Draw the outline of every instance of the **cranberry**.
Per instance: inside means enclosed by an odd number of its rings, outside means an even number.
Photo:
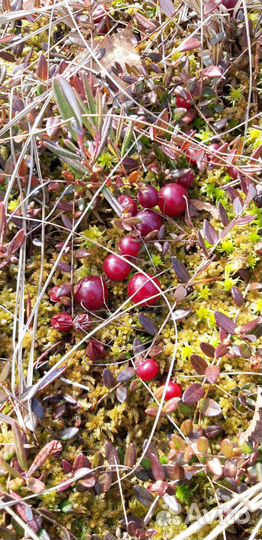
[[[160,281],[149,274],[145,275],[141,273],[136,273],[129,282],[128,287],[128,293],[129,297],[132,297],[132,301],[136,304],[142,302],[141,306],[142,305],[152,306],[156,305],[159,301],[160,297],[159,289],[157,287],[161,287]],[[154,296],[154,298],[150,297]]]
[[[196,177],[195,173],[190,169],[178,178],[178,183],[184,187],[184,188],[189,189],[192,185]]]
[[[175,183],[167,184],[161,188],[159,198],[159,206],[163,213],[171,217],[175,217],[179,216],[184,213],[186,207],[186,203],[185,198],[187,195],[187,191],[182,185]]]
[[[159,231],[163,223],[162,217],[158,214],[155,212],[151,210],[143,210],[138,213],[136,217],[140,219],[140,222],[136,226],[142,236],[144,237],[148,234],[155,230]]]
[[[91,311],[96,311],[103,307],[108,298],[108,289],[106,284],[101,277],[94,276],[90,276],[82,279],[75,287],[75,298],[77,302],[85,308]]]
[[[88,314],[84,313],[77,315],[73,321],[73,326],[76,331],[82,331],[86,332],[90,329],[91,323],[90,319]]]
[[[152,358],[149,358],[144,361],[140,363],[138,367],[136,372],[139,378],[143,381],[148,382],[156,378],[159,373],[159,368],[158,364],[156,360]]]
[[[122,259],[118,256],[113,254],[111,254],[105,259],[103,267],[104,271],[108,278],[114,281],[122,281],[128,278],[132,268],[126,261]]]
[[[56,315],[51,319],[51,324],[53,328],[61,332],[68,332],[72,329],[73,325],[73,321],[72,316],[66,313],[60,313]]]
[[[176,99],[176,106],[179,108],[183,108],[187,110],[191,109],[192,107],[192,105],[190,101],[190,99],[189,95],[187,99],[185,99],[179,96],[177,96]]]
[[[136,201],[131,197],[127,195],[120,195],[122,196],[118,197],[118,201],[122,207],[124,212],[127,212],[133,216],[135,216],[136,215],[138,210]]]
[[[222,0],[222,4],[229,10],[233,10],[234,9],[236,5],[238,0]]]
[[[167,388],[165,396],[165,400],[168,401],[173,398],[177,397],[181,397],[183,393],[182,386],[179,384],[172,381],[170,381],[167,386]],[[162,388],[164,389],[165,387],[163,386]]]
[[[137,257],[140,251],[141,247],[141,242],[137,239],[133,238],[129,236],[125,236],[127,237],[122,238],[119,244],[120,251],[122,255],[133,257]]]
[[[145,208],[151,208],[155,207],[158,203],[158,191],[152,186],[147,186],[143,188],[142,188],[138,195],[138,199],[141,205]]]
[[[64,297],[70,297],[72,288],[73,287],[69,284],[66,283],[58,286],[55,286],[51,289],[49,293],[49,297],[52,302],[61,302],[61,298]]]

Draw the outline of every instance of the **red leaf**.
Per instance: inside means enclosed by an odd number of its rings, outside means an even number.
[[[244,302],[244,298],[241,292],[238,288],[234,286],[231,291],[233,299],[235,303],[238,307],[242,306]]]
[[[221,69],[217,66],[213,66],[215,65],[207,67],[203,71],[203,76],[207,78],[214,78],[221,77],[222,75]]]
[[[191,356],[191,362],[192,366],[197,373],[201,375],[204,375],[208,366],[207,362],[200,356],[195,354]]]
[[[205,373],[207,380],[212,384],[216,383],[220,375],[220,370],[218,366],[214,365],[215,366],[208,366]]]
[[[48,64],[46,59],[44,55],[40,55],[39,59],[36,72],[38,77],[43,81],[47,81],[49,77],[48,71]]]
[[[172,1],[170,0],[160,0],[160,7],[163,12],[169,17],[172,17],[175,13],[175,9]]]
[[[25,233],[23,229],[20,229],[16,234],[12,241],[10,243],[8,247],[8,249],[9,253],[13,254],[14,253],[21,248],[25,241]]]
[[[215,313],[215,317],[217,326],[221,328],[228,334],[234,334],[237,327],[236,323],[233,321],[228,317],[222,313],[217,311]]]
[[[183,394],[182,399],[183,402],[189,404],[193,404],[197,403],[200,399],[204,397],[205,393],[204,388],[198,383],[194,383],[188,388],[187,388]]]
[[[62,446],[61,442],[54,440],[52,440],[43,447],[37,455],[34,460],[29,469],[28,473],[28,477],[33,476],[36,471],[43,466],[43,465],[47,460],[50,456],[55,455],[61,452],[62,450]]]
[[[197,39],[195,38],[191,38],[187,40],[179,46],[178,50],[181,52],[191,51],[200,47],[201,46],[201,42]]]
[[[218,241],[219,237],[216,231],[212,225],[206,220],[205,219],[203,229],[205,238],[206,238],[209,243],[209,244],[214,245]]]
[[[210,358],[214,358],[215,353],[215,349],[212,345],[208,343],[202,342],[201,344],[200,342],[200,347],[203,353]]]
[[[165,478],[165,470],[163,466],[156,455],[157,454],[151,453],[150,454],[150,459],[152,468],[152,472],[154,477],[156,481],[159,480],[164,480]]]

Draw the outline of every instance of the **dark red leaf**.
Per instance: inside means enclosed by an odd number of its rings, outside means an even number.
[[[213,226],[206,220],[204,220],[204,226],[203,228],[205,237],[209,243],[209,244],[213,245],[218,241],[219,237]]]
[[[184,264],[175,257],[172,257],[172,264],[175,271],[179,280],[183,283],[188,283],[186,282],[190,280],[190,276]]]
[[[152,319],[145,315],[141,314],[139,314],[138,317],[141,324],[146,333],[147,333],[152,336],[155,336],[157,333],[157,327]]]
[[[204,359],[200,356],[195,354],[191,356],[191,362],[192,366],[197,373],[201,375],[204,375],[208,366],[208,364],[205,359]]]
[[[229,221],[229,219],[226,211],[224,207],[220,201],[219,200],[218,207],[219,215],[223,225],[226,226],[228,225]]]
[[[103,371],[102,378],[103,376],[103,384],[109,389],[113,388],[116,384],[116,381],[113,374],[112,373],[109,369],[105,368]]]
[[[28,477],[33,476],[36,471],[43,466],[47,459],[49,459],[51,456],[59,454],[62,450],[62,445],[60,441],[52,440],[43,447],[39,452],[35,458],[28,471]]]
[[[136,497],[143,506],[150,507],[152,503],[154,500],[153,496],[144,488],[141,486],[134,486],[134,488],[133,489]]]
[[[165,478],[165,472],[164,468],[159,459],[155,453],[150,453],[150,458],[152,469],[153,475],[156,481],[157,480],[164,480]]]
[[[16,234],[12,241],[10,243],[8,247],[8,249],[9,253],[13,254],[14,253],[21,248],[25,241],[25,233],[23,229],[20,229]]]
[[[119,374],[117,378],[117,381],[122,383],[127,382],[131,379],[132,379],[135,373],[135,372],[134,368],[130,367],[128,367]]]
[[[109,464],[111,465],[115,465],[120,463],[118,453],[115,447],[112,443],[108,442],[105,445],[105,452],[106,458]]]
[[[231,291],[233,299],[235,303],[238,307],[242,306],[244,302],[244,298],[241,292],[236,286],[232,287],[232,291]]]
[[[234,334],[237,327],[236,323],[224,314],[220,312],[216,311],[215,313],[215,317],[217,326],[221,328],[228,334]]]
[[[203,342],[201,342],[200,345],[200,347],[203,353],[210,358],[214,358],[215,353],[215,349],[211,344]]]
[[[182,401],[187,404],[193,404],[197,403],[200,399],[204,397],[205,393],[205,391],[203,387],[198,383],[193,383],[190,387],[185,390],[182,397]]]

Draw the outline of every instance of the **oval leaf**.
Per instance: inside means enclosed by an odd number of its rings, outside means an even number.
[[[209,399],[205,399],[201,408],[201,411],[204,416],[209,417],[215,417],[221,415],[222,411],[221,412],[221,408],[218,403],[213,400],[208,398]]]
[[[220,374],[220,370],[218,366],[214,365],[212,366],[208,366],[206,370],[205,375],[207,379],[211,384],[215,384],[219,378]]]
[[[187,404],[193,404],[197,403],[200,399],[204,397],[205,393],[205,391],[203,387],[198,383],[194,383],[188,388],[184,392],[182,397],[182,401]]]

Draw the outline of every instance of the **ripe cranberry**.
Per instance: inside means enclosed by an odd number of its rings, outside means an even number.
[[[159,231],[163,223],[162,217],[158,214],[155,212],[151,210],[145,210],[138,212],[137,216],[140,220],[140,221],[136,226],[142,236],[144,237],[148,234],[155,230]]]
[[[167,386],[166,394],[165,396],[165,400],[168,401],[173,398],[176,397],[181,397],[183,393],[182,386],[179,384],[172,381],[170,381]],[[162,388],[164,389],[164,385]]]
[[[185,99],[179,96],[177,96],[176,99],[176,106],[179,108],[183,108],[187,110],[191,109],[192,107],[192,105],[190,101],[190,99],[189,95],[187,99]]]
[[[122,207],[124,212],[126,212],[134,216],[137,214],[138,209],[136,201],[131,197],[127,195],[120,195],[122,196],[118,197],[118,201]]]
[[[156,305],[159,301],[160,297],[159,289],[161,285],[159,280],[149,274],[145,275],[141,273],[136,273],[129,282],[128,287],[128,293],[129,297],[132,297],[132,302],[136,304],[142,302],[144,302],[140,305],[152,306]]]
[[[101,309],[107,301],[108,297],[108,289],[106,284],[102,278],[97,276],[92,276],[81,279],[75,288],[75,300],[81,305],[85,308],[91,311],[95,311]]]
[[[141,205],[145,208],[151,208],[155,207],[158,203],[158,191],[152,186],[144,186],[146,187],[142,188],[138,195],[138,198]]]
[[[190,169],[178,178],[178,183],[184,187],[185,189],[189,189],[192,185],[196,177],[195,173]]]
[[[156,360],[152,358],[149,358],[144,361],[140,363],[138,367],[136,372],[139,378],[143,381],[148,382],[156,378],[159,373],[159,368],[158,364]]]
[[[129,236],[125,236],[127,237],[122,238],[119,244],[120,251],[122,255],[133,257],[137,257],[140,251],[141,247],[141,242],[137,239],[133,238]]]
[[[53,328],[61,332],[68,332],[72,329],[73,325],[73,321],[72,316],[66,313],[60,313],[56,315],[51,319],[51,324]]]
[[[66,283],[58,286],[54,286],[49,292],[49,297],[52,302],[61,302],[61,298],[64,297],[70,297],[71,293],[72,287],[70,284]]]
[[[91,323],[89,315],[87,313],[83,313],[76,316],[73,321],[73,326],[76,331],[82,331],[86,332],[90,329],[91,325]]]
[[[159,196],[159,206],[162,212],[166,215],[171,217],[175,217],[179,216],[184,213],[186,207],[186,203],[185,198],[187,195],[187,191],[182,185],[175,183],[167,184],[161,188]]]
[[[222,4],[229,10],[233,10],[234,9],[236,5],[238,0],[222,0]]]
[[[105,259],[103,267],[104,271],[108,278],[114,281],[122,281],[128,278],[132,268],[126,261],[122,259],[118,256],[113,254],[111,254]]]

